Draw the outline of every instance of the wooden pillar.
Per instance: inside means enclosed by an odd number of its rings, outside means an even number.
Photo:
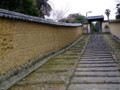
[[[102,33],[102,21],[100,21],[100,31],[98,31]]]
[[[92,22],[90,20],[90,33],[92,33]]]

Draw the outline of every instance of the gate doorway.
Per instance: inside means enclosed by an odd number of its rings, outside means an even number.
[[[101,26],[100,21],[95,21],[91,23],[91,33],[97,33],[101,31]]]
[[[90,30],[87,32],[92,33],[97,32],[102,33],[102,23],[104,20],[104,16],[102,15],[98,16],[93,16],[87,17],[88,22],[90,26]],[[97,24],[98,26],[96,29],[94,25]],[[95,22],[96,21],[96,23],[92,23]]]

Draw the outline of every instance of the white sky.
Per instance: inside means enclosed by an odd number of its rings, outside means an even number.
[[[57,10],[65,9],[69,9],[67,13],[67,15],[69,14],[76,13],[80,13],[85,16],[86,16],[86,12],[91,11],[92,11],[92,13],[88,13],[88,16],[103,15],[104,15],[105,19],[107,19],[107,18],[104,12],[105,12],[106,9],[110,9],[111,10],[110,19],[114,19],[115,18],[116,8],[115,9],[116,5],[116,4],[114,0],[49,0],[49,2],[53,8],[54,9],[59,9]]]

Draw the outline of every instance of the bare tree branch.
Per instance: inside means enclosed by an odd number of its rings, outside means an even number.
[[[56,8],[53,4],[52,2],[48,2],[50,3],[52,7],[52,11],[51,12],[50,17],[47,18],[54,20],[55,22],[56,20],[56,22],[65,17],[65,16],[69,10],[69,7],[66,5],[65,7],[58,9],[56,9]]]

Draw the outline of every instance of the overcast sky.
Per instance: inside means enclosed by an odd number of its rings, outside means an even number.
[[[116,4],[114,0],[49,0],[49,3],[52,5],[53,9],[59,9],[57,10],[64,9],[69,9],[67,13],[67,15],[71,13],[81,13],[82,15],[86,15],[86,12],[91,11],[92,11],[92,13],[88,13],[88,16],[103,15],[104,15],[104,16],[106,20],[106,16],[104,12],[105,12],[105,9],[109,9],[111,10],[110,19],[114,19],[115,17],[116,7],[115,9],[116,5]]]

